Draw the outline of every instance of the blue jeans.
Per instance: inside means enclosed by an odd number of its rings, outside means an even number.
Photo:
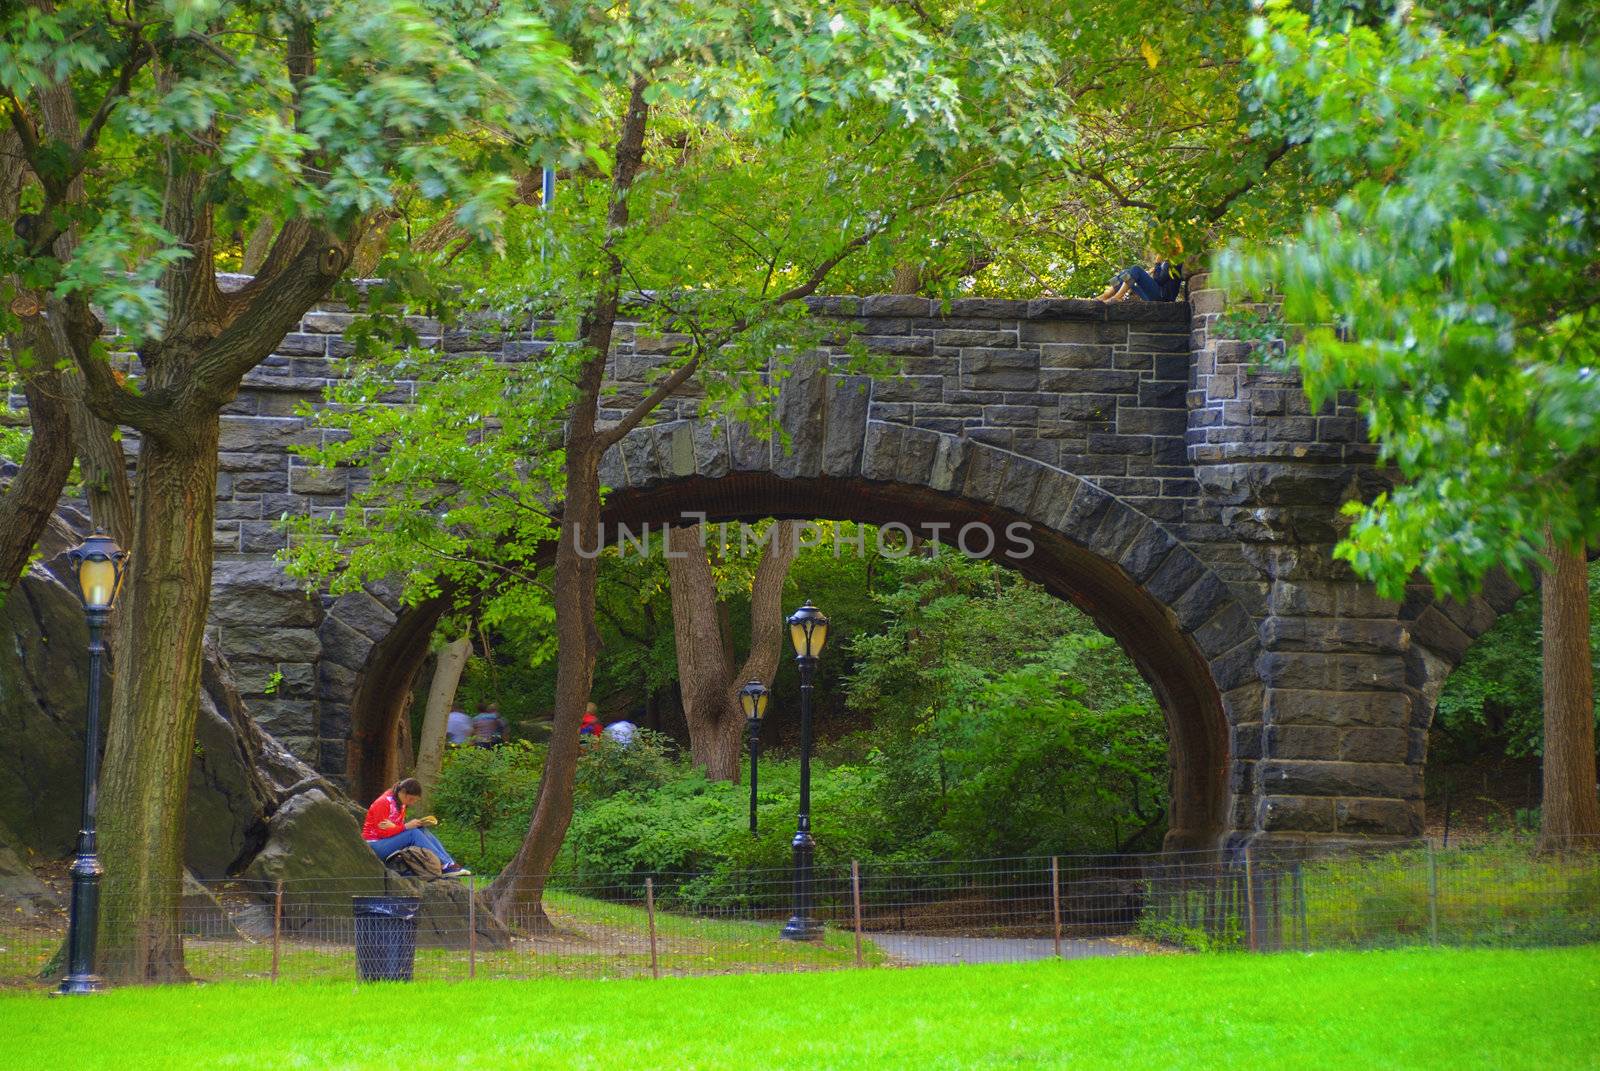
[[[447,867],[454,865],[455,861],[436,836],[429,829],[418,828],[405,831],[390,837],[367,842],[380,860],[385,860],[396,851],[408,847],[418,847],[428,849],[438,856],[443,864]]]
[[[1164,301],[1159,284],[1144,268],[1136,266],[1132,266],[1119,273],[1112,281],[1113,287],[1119,287],[1125,281],[1130,282],[1135,292],[1146,301]]]

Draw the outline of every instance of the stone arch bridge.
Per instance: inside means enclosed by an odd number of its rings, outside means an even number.
[[[694,512],[715,520],[824,517],[913,527],[1026,524],[1031,551],[1001,539],[995,556],[1082,608],[1127,649],[1161,701],[1170,727],[1173,793],[1169,846],[1212,846],[1224,841],[1298,842],[1419,835],[1426,734],[1440,685],[1471,643],[1520,593],[1502,582],[1466,604],[1437,603],[1422,589],[1400,604],[1383,600],[1330,558],[1340,502],[1381,486],[1362,420],[1348,400],[1313,413],[1292,376],[1259,368],[1248,344],[1217,337],[1223,294],[1197,284],[1190,303],[1105,305],[1071,300],[934,302],[913,296],[814,299],[812,314],[839,320],[872,350],[898,357],[898,373],[877,378],[835,373],[827,349],[799,358],[777,401],[790,449],[720,419],[702,419],[693,393],[670,399],[655,425],[638,429],[606,457],[607,524],[666,524]],[[223,420],[212,628],[260,722],[294,750],[365,798],[396,775],[402,717],[438,608],[399,609],[391,589],[307,599],[272,561],[285,538],[274,522],[284,512],[341,510],[362,473],[304,468],[290,448],[318,433],[293,413],[336,376],[349,314],[334,309],[313,311],[249,379]],[[609,376],[618,410],[643,393],[648,372],[681,341],[621,326]],[[532,323],[491,343],[510,360],[547,346]],[[445,349],[481,350],[487,343],[422,320],[415,327]],[[414,385],[395,383],[395,401],[406,401]]]

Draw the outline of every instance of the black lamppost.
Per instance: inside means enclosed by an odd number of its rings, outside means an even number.
[[[104,871],[96,855],[96,816],[100,736],[99,721],[101,662],[105,647],[101,635],[120,588],[127,556],[105,532],[97,531],[68,555],[77,571],[89,632],[89,659],[82,819],[73,866],[68,945],[68,971],[58,990],[64,994],[92,993],[102,987],[101,979],[94,973],[100,877]]]
[[[769,689],[758,680],[751,680],[744,685],[739,694],[741,706],[747,720],[747,732],[750,757],[750,804],[749,821],[750,831],[753,835],[758,832],[757,817],[757,790],[759,747],[759,735],[769,698]]]
[[[787,619],[795,652],[801,687],[801,778],[797,832],[793,841],[793,867],[794,914],[783,928],[782,937],[792,940],[809,940],[820,936],[823,925],[812,917],[812,891],[814,843],[810,830],[810,761],[812,746],[812,679],[817,660],[826,642],[828,619],[809,600]]]

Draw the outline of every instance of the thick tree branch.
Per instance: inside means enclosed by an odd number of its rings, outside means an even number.
[[[100,134],[118,102],[126,98],[131,90],[131,83],[138,72],[153,57],[153,53],[141,36],[141,27],[135,25],[128,59],[120,69],[115,83],[107,92],[75,146],[69,178],[80,174],[87,162],[87,158],[97,145]]]
[[[37,127],[23,104],[15,95],[8,92],[7,96],[10,107],[9,114],[10,122],[20,144],[21,153],[31,169],[37,174],[39,173],[40,141]]]
[[[23,375],[23,392],[27,401],[31,436],[18,473],[0,493],[0,600],[11,589],[26,568],[34,547],[45,529],[70,472],[73,458],[70,408],[62,391],[61,372],[47,364],[43,369]]]
[[[1202,210],[1201,218],[1208,222],[1213,222],[1221,218],[1231,207],[1235,201],[1259,184],[1274,165],[1290,152],[1293,146],[1286,138],[1269,151],[1262,163],[1258,174],[1247,179],[1228,192],[1218,201]]]
[[[313,230],[292,260],[251,294],[250,299],[192,362],[184,389],[185,404],[213,410],[230,398],[242,376],[266,357],[307,311],[326,295],[349,261],[346,248],[323,231]]]

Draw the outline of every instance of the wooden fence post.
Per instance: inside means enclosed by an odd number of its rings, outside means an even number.
[[[1054,954],[1056,958],[1060,958],[1062,954],[1062,927],[1058,857],[1052,855],[1050,868],[1054,942]]]
[[[1438,946],[1438,888],[1437,863],[1431,837],[1425,841],[1426,847],[1427,873],[1427,889],[1429,912],[1429,923],[1430,945]]]
[[[1248,948],[1252,951],[1257,951],[1257,919],[1252,852],[1247,845],[1244,851],[1245,871],[1245,888],[1248,935]]]
[[[276,883],[274,906],[271,971],[271,979],[274,983],[278,980],[280,969],[280,951],[281,929],[283,902],[283,879],[278,879]]]
[[[862,938],[862,916],[859,863],[853,859],[851,865],[851,874],[854,920],[855,948],[855,963],[857,967],[863,966]]]
[[[469,878],[468,924],[469,930],[468,938],[469,948],[469,979],[475,979],[476,975],[477,934],[476,929],[476,876],[472,874]]]
[[[652,978],[659,978],[659,973],[653,889],[653,878],[646,878],[646,892],[651,968]]]

